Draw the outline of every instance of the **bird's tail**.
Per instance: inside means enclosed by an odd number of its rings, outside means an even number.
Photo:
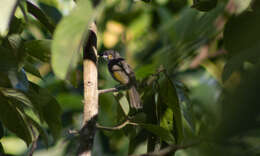
[[[135,86],[132,86],[128,91],[128,93],[130,101],[130,106],[131,108],[140,109],[142,108],[140,97],[138,91],[137,91]]]

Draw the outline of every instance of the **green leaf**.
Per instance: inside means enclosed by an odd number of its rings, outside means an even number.
[[[54,34],[54,38],[52,46],[52,65],[54,72],[56,76],[62,79],[66,78],[70,70],[75,68],[77,64],[79,56],[80,56],[80,48],[82,45],[84,40],[85,40],[88,30],[88,26],[92,20],[93,16],[93,10],[91,6],[91,4],[89,0],[83,0],[79,1],[77,6],[68,16],[64,17],[58,25],[56,29]]]
[[[163,113],[161,116],[160,126],[166,129],[167,129],[167,130],[172,132],[173,130],[173,113],[172,109],[168,107]]]
[[[4,155],[4,151],[1,141],[0,144],[0,155]]]
[[[0,15],[1,13],[0,20],[0,36],[4,36],[7,35],[8,29],[9,24],[14,13],[14,10],[15,12],[17,6],[18,0],[1,0],[0,3]]]
[[[260,37],[259,39],[260,31],[259,29],[260,25],[260,11],[258,10],[257,10],[253,12],[246,12],[237,16],[233,16],[227,23],[224,30],[224,43],[225,47],[231,55],[239,53],[242,51],[245,51],[254,47],[260,44]]]
[[[226,64],[223,71],[222,76],[223,81],[226,81],[229,77],[234,71],[238,71],[242,68],[245,61],[248,61],[252,63],[257,63],[259,60],[260,41],[259,37],[260,33],[259,26],[260,28],[260,11],[255,11],[253,12],[246,12],[238,16],[235,16],[230,19],[227,23],[225,27],[224,34],[224,43],[226,50],[227,48],[228,53],[231,57]],[[248,31],[243,31],[246,30]]]
[[[160,85],[160,89],[159,98],[161,98],[162,102],[166,104],[172,111],[173,115],[173,131],[175,139],[178,144],[182,141],[183,137],[183,133],[182,116],[179,101],[177,94],[176,89],[172,81],[168,76],[169,75],[165,74],[165,78],[162,81]]]
[[[1,46],[0,47],[0,55],[1,53],[0,62],[0,72],[6,72],[10,70],[11,69],[16,69],[18,65],[17,64],[15,57],[11,49]]]
[[[45,121],[47,123],[54,138],[56,139],[59,137],[61,129],[61,115],[62,111],[60,106],[59,104],[53,96],[49,93],[47,89],[42,88],[35,84],[31,83],[30,82],[29,90],[26,94],[31,101],[37,111],[36,113],[38,113],[40,117],[40,119]]]
[[[200,11],[209,11],[216,7],[217,3],[217,0],[193,0],[193,4],[192,8],[195,8]]]
[[[83,99],[81,95],[69,93],[59,93],[59,95],[57,97],[57,101],[62,104],[63,111],[64,110],[69,110],[73,109],[80,110],[82,109],[82,101]]]
[[[168,130],[164,128],[157,125],[149,124],[140,124],[140,126],[144,128],[148,131],[161,138],[161,139],[169,144],[173,144],[175,141],[173,136],[172,133]]]
[[[43,127],[30,117],[31,116],[26,115],[26,117],[27,121],[37,129],[40,134],[41,137],[42,135],[45,144],[48,146],[48,135],[46,131],[45,131]]]
[[[25,50],[29,55],[34,57],[44,62],[48,62],[50,60],[51,48],[51,40],[31,40],[33,41],[28,41],[24,42],[24,46]]]
[[[118,93],[115,93],[113,94],[116,100],[120,105],[122,110],[123,111],[125,116],[127,116],[128,115],[130,110],[128,101],[126,96],[122,94]]]
[[[26,60],[24,67],[23,67],[25,71],[31,74],[40,78],[42,78],[41,74],[40,73],[36,67],[36,66],[31,63],[27,61]]]
[[[27,2],[27,8],[29,13],[30,13],[38,19],[51,33],[53,33],[55,28],[55,24],[51,20],[42,10],[30,2],[29,1],[25,1]]]
[[[4,97],[1,94],[0,99],[0,119],[4,126],[9,130],[14,133],[19,137],[24,140],[27,144],[28,145],[32,142],[32,138],[30,129],[28,125],[22,116],[21,111],[12,103]]]
[[[0,87],[0,91],[5,97],[12,98],[23,103],[24,104],[30,107],[32,107],[32,103],[31,102],[25,94],[17,90],[9,88],[4,88]]]
[[[0,124],[0,140],[4,135],[4,131],[1,121]]]

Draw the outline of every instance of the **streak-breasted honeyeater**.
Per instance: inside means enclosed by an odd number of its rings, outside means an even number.
[[[142,108],[142,106],[140,102],[140,97],[138,92],[136,89],[136,80],[135,75],[132,69],[127,63],[124,58],[121,57],[119,53],[113,50],[108,50],[104,52],[100,55],[108,61],[108,68],[110,73],[115,80],[128,87],[128,94],[130,102],[130,107],[133,108],[138,109]]]

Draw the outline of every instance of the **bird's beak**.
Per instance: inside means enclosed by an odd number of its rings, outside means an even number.
[[[103,54],[102,54],[99,56],[106,60],[108,60],[108,56]]]

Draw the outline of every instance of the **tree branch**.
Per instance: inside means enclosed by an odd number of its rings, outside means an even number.
[[[197,143],[195,144],[196,143],[188,145],[180,146],[175,145],[169,146],[167,147],[155,152],[153,152],[137,155],[129,155],[132,156],[164,156],[171,153],[175,152],[180,149],[185,149],[191,147],[195,145],[197,145]]]
[[[98,91],[98,94],[101,94],[111,92],[118,92],[120,90],[117,88],[110,88],[108,89],[103,89]]]
[[[103,89],[98,91],[98,94],[101,94],[111,92],[117,92],[121,90],[125,90],[129,88],[126,86],[118,86],[116,87],[107,89]]]
[[[97,87],[98,82],[97,61],[97,28],[95,23],[94,22],[90,25],[90,29],[88,39],[86,44],[83,49],[84,50],[83,57],[84,58],[83,63],[83,67],[84,73],[83,71],[84,85],[84,108],[83,123],[82,128],[80,131],[80,138],[79,143],[78,156],[91,156],[94,138],[96,131],[96,124],[98,112],[98,91]]]
[[[107,130],[120,130],[126,126],[128,125],[132,125],[136,126],[139,124],[135,123],[134,123],[128,120],[125,121],[125,122],[117,126],[113,127],[108,127],[97,124],[97,126],[96,124],[97,128]]]

